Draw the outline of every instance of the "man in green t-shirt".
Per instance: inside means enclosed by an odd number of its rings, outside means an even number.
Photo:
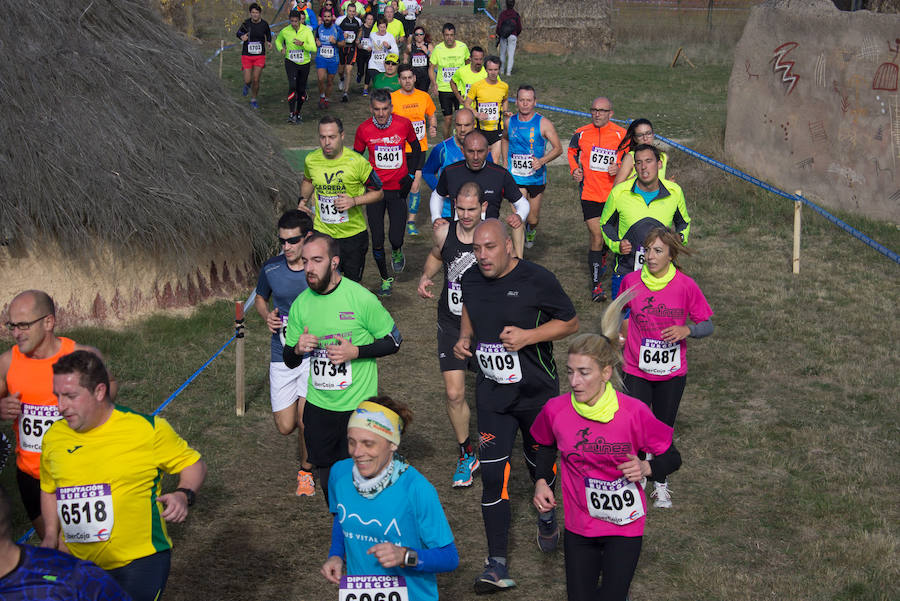
[[[397,91],[400,87],[398,72],[398,67],[399,57],[396,53],[391,53],[386,56],[384,61],[385,69],[385,73],[377,73],[372,81],[372,89],[375,90],[384,88],[392,92]]]
[[[442,29],[443,41],[434,48],[430,58],[429,75],[431,82],[431,93],[438,92],[439,103],[444,117],[443,126],[443,139],[450,138],[453,115],[460,105],[450,86],[451,81],[458,68],[465,66],[470,56],[469,50],[466,44],[455,40],[455,26],[451,23],[445,23]]]
[[[320,119],[318,129],[320,148],[309,153],[304,160],[304,174],[301,185],[298,209],[313,215],[315,231],[327,234],[337,240],[342,273],[352,280],[359,282],[362,278],[368,244],[366,221],[361,206],[377,202],[383,198],[381,181],[366,158],[352,151],[344,152],[343,142],[344,136],[342,121],[338,118],[327,115]]]
[[[485,52],[480,46],[474,46],[470,52],[470,61],[468,66],[457,69],[450,82],[450,88],[460,106],[465,105],[465,99],[472,84],[487,77],[487,72],[484,66]]]
[[[303,420],[308,460],[316,469],[327,502],[329,469],[335,462],[348,457],[347,422],[359,403],[378,394],[378,375],[375,359],[398,352],[402,339],[393,319],[375,295],[359,284],[340,275],[337,241],[326,234],[315,232],[304,242],[302,259],[309,287],[296,298],[289,311],[283,354],[284,365],[292,369],[300,365],[305,355],[310,355],[309,382]]]

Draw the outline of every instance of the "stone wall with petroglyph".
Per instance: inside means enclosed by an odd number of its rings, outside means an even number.
[[[800,188],[806,197],[830,207],[900,224],[900,101],[897,96],[900,71],[900,15],[840,11],[828,0],[771,1],[753,9],[735,53],[735,60],[729,84],[725,146],[738,167],[791,193]]]

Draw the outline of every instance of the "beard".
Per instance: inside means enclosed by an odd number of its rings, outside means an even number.
[[[325,292],[330,285],[332,278],[332,270],[328,269],[323,277],[316,282],[310,281],[308,272],[306,277],[308,286],[315,292],[321,294]]]

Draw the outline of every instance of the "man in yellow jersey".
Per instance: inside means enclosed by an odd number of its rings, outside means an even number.
[[[0,420],[15,420],[17,481],[21,497],[27,514],[40,538],[45,534],[40,505],[39,466],[44,434],[53,422],[61,418],[52,385],[52,366],[62,356],[77,350],[86,350],[101,355],[96,348],[77,344],[72,339],[55,336],[56,319],[54,301],[45,291],[29,290],[19,294],[10,302],[6,326],[17,344],[0,356]],[[110,397],[114,399],[118,384],[113,379],[109,388]]]
[[[502,132],[505,128],[503,121],[507,112],[509,85],[499,79],[500,63],[499,57],[491,56],[486,59],[486,78],[472,84],[466,97],[465,106],[474,112],[478,121],[478,128],[487,138],[490,152],[493,157],[500,157]]]
[[[422,151],[418,163],[414,165],[410,162],[412,158],[410,145],[406,143],[407,163],[409,172],[415,174],[408,198],[407,235],[418,235],[415,222],[420,203],[420,188],[422,177],[422,168],[424,164],[428,147],[428,135],[437,138],[437,127],[436,108],[429,94],[416,88],[416,76],[411,65],[405,64],[400,66],[398,71],[401,88],[391,94],[393,113],[400,115],[409,119],[412,123]],[[426,117],[428,121],[428,129],[426,135]]]
[[[429,74],[431,81],[431,92],[437,91],[440,106],[444,117],[443,122],[443,139],[449,138],[451,134],[452,117],[455,111],[460,105],[450,86],[450,82],[457,70],[465,65],[470,56],[468,48],[463,42],[455,41],[455,26],[451,23],[445,23],[442,29],[443,41],[434,48],[430,57]]]
[[[342,120],[327,114],[319,120],[318,131],[320,148],[309,153],[305,159],[298,208],[314,216],[314,230],[332,236],[338,242],[341,272],[350,279],[359,282],[362,278],[368,244],[366,218],[362,210],[362,205],[378,202],[383,196],[381,181],[366,158],[355,152],[345,152],[343,144],[344,134]]]
[[[169,571],[172,542],[166,531],[165,521],[184,522],[208,470],[199,453],[180,438],[166,420],[158,416],[141,414],[113,403],[109,396],[109,377],[102,360],[92,352],[76,351],[60,358],[53,366],[53,392],[57,395],[63,419],[53,424],[45,436],[41,464],[41,507],[46,530],[41,547],[59,548],[61,528],[66,547],[76,557],[94,562],[109,573],[135,601],[152,601],[159,598],[165,586]],[[177,489],[161,495],[162,473],[179,474]]]
[[[451,80],[450,85],[451,89],[460,105],[464,106],[466,97],[472,84],[487,77],[487,73],[484,67],[484,50],[479,46],[474,46],[470,52],[470,61],[468,66],[460,68],[455,72]]]

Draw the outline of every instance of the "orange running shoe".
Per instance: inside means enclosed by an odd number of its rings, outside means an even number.
[[[297,483],[296,496],[315,496],[315,481],[312,473],[301,469],[297,474]]]

